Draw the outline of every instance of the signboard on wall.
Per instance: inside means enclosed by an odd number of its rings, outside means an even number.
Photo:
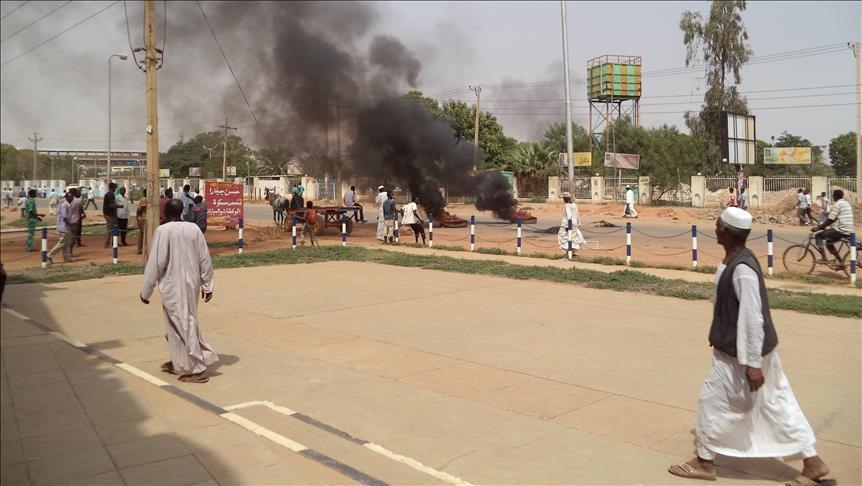
[[[573,152],[573,167],[590,167],[592,164],[592,152]],[[560,153],[558,159],[559,163],[561,167],[568,167],[568,153]]]
[[[611,167],[619,169],[632,169],[637,170],[639,167],[639,154],[629,154],[608,152],[605,154],[604,165],[606,167]]]
[[[755,165],[756,143],[755,118],[753,115],[735,114],[727,112],[721,112],[721,139],[720,148],[723,161],[732,164]]]
[[[189,177],[201,177],[202,171],[201,172],[201,167],[189,167]]]
[[[772,147],[764,149],[764,164],[797,165],[810,165],[812,162],[812,151],[811,147]]]
[[[237,173],[237,169],[236,166],[226,166],[226,175],[229,176],[235,177]]]
[[[239,219],[243,218],[243,188],[242,184],[238,184],[223,182],[206,182],[204,198],[207,205],[207,221],[208,225],[217,226],[234,226],[238,225]]]
[[[159,171],[159,177],[162,178],[170,178],[170,169],[166,168],[160,168]]]

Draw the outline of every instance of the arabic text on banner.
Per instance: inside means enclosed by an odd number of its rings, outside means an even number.
[[[225,182],[207,182],[205,185],[205,198],[207,206],[207,223],[211,226],[234,226],[238,225],[239,219],[243,218],[243,185]]]

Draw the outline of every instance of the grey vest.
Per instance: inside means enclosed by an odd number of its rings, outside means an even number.
[[[731,260],[720,277],[717,284],[713,319],[709,334],[709,342],[711,346],[733,357],[737,357],[736,341],[737,335],[737,323],[740,304],[733,287],[732,276],[737,265],[745,264],[757,272],[762,309],[764,332],[764,339],[761,356],[767,355],[776,347],[778,340],[770,312],[765,285],[760,265],[755,256],[749,249],[745,248]]]

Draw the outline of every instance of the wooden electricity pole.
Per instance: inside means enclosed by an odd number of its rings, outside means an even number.
[[[477,170],[478,163],[479,143],[479,132],[480,110],[480,95],[482,90],[481,86],[468,86],[468,88],[474,92],[476,96],[476,112],[474,128],[474,137],[473,160],[473,171]]]
[[[230,127],[228,124],[228,120],[229,119],[225,118],[225,124],[218,127],[224,129],[223,148],[223,160],[222,181],[226,182],[226,155],[228,135],[228,130],[237,130],[237,127]]]
[[[157,62],[155,8],[154,0],[146,0],[145,7],[145,53],[147,118],[146,135],[147,157],[147,203],[148,207],[146,217],[147,225],[143,251],[144,261],[147,260],[154,232],[159,222],[159,182],[158,119],[157,109],[158,105],[157,88]]]
[[[28,137],[28,140],[34,143],[33,156],[33,183],[35,187],[39,184],[36,182],[37,176],[38,151],[38,142],[42,140],[42,138],[37,136],[35,131],[32,139]]]

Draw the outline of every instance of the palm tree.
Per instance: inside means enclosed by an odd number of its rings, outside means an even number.
[[[557,161],[557,153],[553,148],[541,143],[533,142],[526,142],[518,145],[511,158],[510,168],[525,186],[542,186],[542,182],[547,180],[549,176],[560,174],[561,169]]]

